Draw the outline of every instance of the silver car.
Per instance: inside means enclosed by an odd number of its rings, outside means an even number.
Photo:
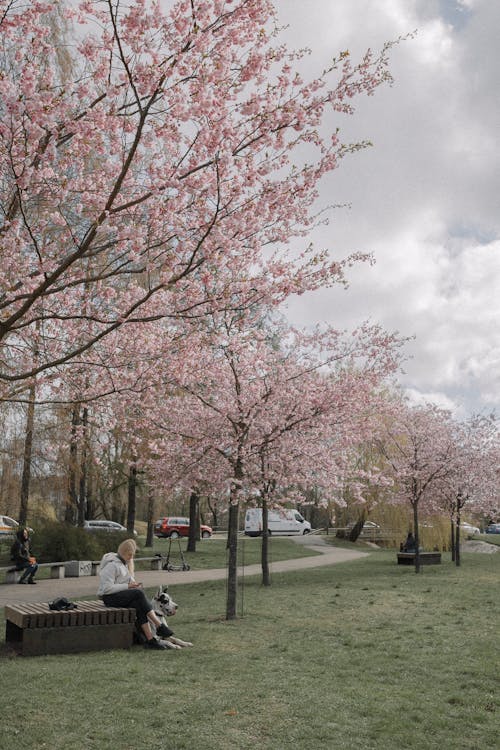
[[[100,519],[98,520],[86,520],[84,523],[84,530],[92,532],[92,531],[105,532],[127,532],[127,528],[123,525],[117,522],[110,521],[108,520]],[[133,532],[134,536],[137,536],[137,532],[134,530]]]
[[[480,534],[480,529],[466,522],[464,522],[460,524],[460,529],[463,533],[471,535],[475,535]]]

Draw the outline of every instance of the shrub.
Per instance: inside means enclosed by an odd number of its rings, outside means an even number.
[[[46,562],[76,560],[99,560],[104,553],[115,550],[122,541],[130,536],[127,532],[120,533],[96,532],[89,533],[81,528],[65,525],[50,521],[45,521],[36,526],[32,539],[33,551],[39,562]]]

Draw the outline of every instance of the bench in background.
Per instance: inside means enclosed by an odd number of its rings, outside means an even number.
[[[50,568],[51,578],[54,579],[60,579],[65,577],[65,562],[52,562],[50,563],[39,563],[39,568]],[[10,567],[8,568],[1,568],[0,570],[5,571],[5,582],[8,584],[18,583],[19,579],[25,570],[18,570],[14,567]]]
[[[119,648],[130,648],[133,642],[136,613],[134,608],[119,608],[105,607],[101,601],[77,601],[77,609],[68,611],[51,611],[47,603],[18,603],[5,606],[6,634],[6,644],[22,655],[29,656],[103,650]]]
[[[420,564],[422,565],[441,564],[441,552],[424,552],[419,552]],[[397,552],[397,561],[398,565],[414,565],[416,552]]]
[[[152,557],[138,557],[134,558],[134,563],[141,562],[150,562],[150,570],[162,570],[163,560],[161,556],[157,555]],[[98,575],[100,566],[100,561],[91,561],[91,575]]]
[[[68,561],[64,562],[39,563],[39,568],[50,568],[51,579],[61,579],[65,577],[66,573],[66,566],[77,563],[79,561]],[[16,570],[16,568],[12,566],[8,568],[0,568],[0,573],[5,572],[5,583],[10,584],[18,583],[23,571]],[[143,557],[135,558],[135,562],[150,562],[150,570],[162,570],[163,558],[158,555],[150,557]],[[95,576],[99,573],[100,560],[98,561],[89,561],[87,565],[89,569],[85,574]]]

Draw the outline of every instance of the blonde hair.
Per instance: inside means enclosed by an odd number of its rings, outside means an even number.
[[[117,552],[120,557],[124,558],[126,554],[132,553],[132,557],[126,563],[130,573],[133,575],[134,573],[134,561],[133,557],[137,550],[137,545],[134,539],[125,539],[119,546]]]

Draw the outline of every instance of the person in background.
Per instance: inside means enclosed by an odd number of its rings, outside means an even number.
[[[155,613],[151,602],[146,596],[142,588],[142,584],[137,582],[134,577],[134,556],[138,547],[134,539],[127,539],[120,544],[116,553],[106,553],[101,560],[99,574],[100,581],[97,594],[106,606],[113,607],[131,607],[136,609],[137,620],[146,638],[145,648],[166,649],[166,646],[153,636],[151,629],[150,622],[155,625],[157,635],[165,637],[171,636],[171,631],[161,622]]]
[[[22,528],[17,531],[15,540],[11,548],[11,558],[15,564],[16,570],[23,571],[20,579],[17,583],[21,584],[36,584],[34,577],[38,569],[38,565],[35,558],[32,554],[30,548],[30,541],[28,529]]]
[[[405,543],[404,543],[402,551],[407,552],[415,552],[416,550],[416,544],[415,539],[411,531],[410,531],[407,536]]]

